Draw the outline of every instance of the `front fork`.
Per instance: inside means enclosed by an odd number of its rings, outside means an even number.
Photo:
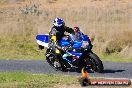
[[[81,55],[80,60],[78,64],[78,66],[80,69],[84,67],[84,68],[89,69],[90,69],[91,64],[89,60],[90,60],[89,55],[89,53],[92,51],[87,51],[82,54],[84,55]]]

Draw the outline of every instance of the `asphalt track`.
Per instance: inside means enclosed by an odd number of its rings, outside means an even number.
[[[0,60],[0,72],[28,72],[32,73],[47,74],[51,73],[53,74],[57,74],[72,75],[81,76],[81,73],[78,73],[74,70],[69,71],[71,72],[66,72],[56,71],[48,65],[48,63],[44,60]],[[90,77],[98,77],[113,78],[127,78],[132,79],[132,63],[115,62],[103,62],[104,66],[104,72],[102,73],[89,73]]]

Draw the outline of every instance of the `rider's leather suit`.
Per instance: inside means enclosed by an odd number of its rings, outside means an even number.
[[[71,33],[70,34],[74,32],[75,31],[71,30],[73,29],[65,26],[59,27],[53,26],[50,32],[49,33],[49,47],[56,45],[57,48],[61,48],[58,44],[58,43],[62,38],[63,37],[65,32]]]

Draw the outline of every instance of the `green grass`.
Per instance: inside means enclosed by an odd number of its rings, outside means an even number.
[[[62,85],[60,84],[68,84],[66,85],[77,83],[78,80],[77,79],[75,76],[67,76],[61,75],[57,74],[59,75],[49,74],[33,74],[29,73],[15,72],[3,72],[1,73],[0,74],[0,87],[9,88],[47,88],[51,87],[51,88],[56,85],[58,84]]]
[[[28,56],[26,55],[27,56],[21,55],[12,55],[4,56],[0,56],[0,60],[45,60],[45,55],[43,54],[45,53],[41,54],[34,56],[36,55],[32,56]]]
[[[117,56],[111,55],[99,55],[99,57],[100,57],[102,61],[106,61],[119,62],[132,62],[132,58],[125,58]]]
[[[22,36],[24,37],[17,36],[13,37],[13,36],[9,38],[5,37],[0,37],[0,60],[45,60],[45,54],[44,56],[45,50],[39,50],[37,45],[36,43],[35,36]],[[101,54],[98,56],[102,59],[100,60],[107,61],[122,62],[132,62],[132,58],[126,58],[115,56],[117,55],[111,55]]]
[[[39,49],[36,42],[35,37],[36,36],[29,36],[25,37],[18,36],[14,37],[9,37],[11,38],[4,37],[0,37],[0,59],[13,60],[43,60],[45,58],[44,55],[44,50],[39,50]]]

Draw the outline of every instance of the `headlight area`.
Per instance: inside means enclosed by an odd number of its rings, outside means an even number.
[[[82,44],[81,48],[82,47],[83,48],[87,48],[89,46],[89,42],[87,41],[83,41]]]

